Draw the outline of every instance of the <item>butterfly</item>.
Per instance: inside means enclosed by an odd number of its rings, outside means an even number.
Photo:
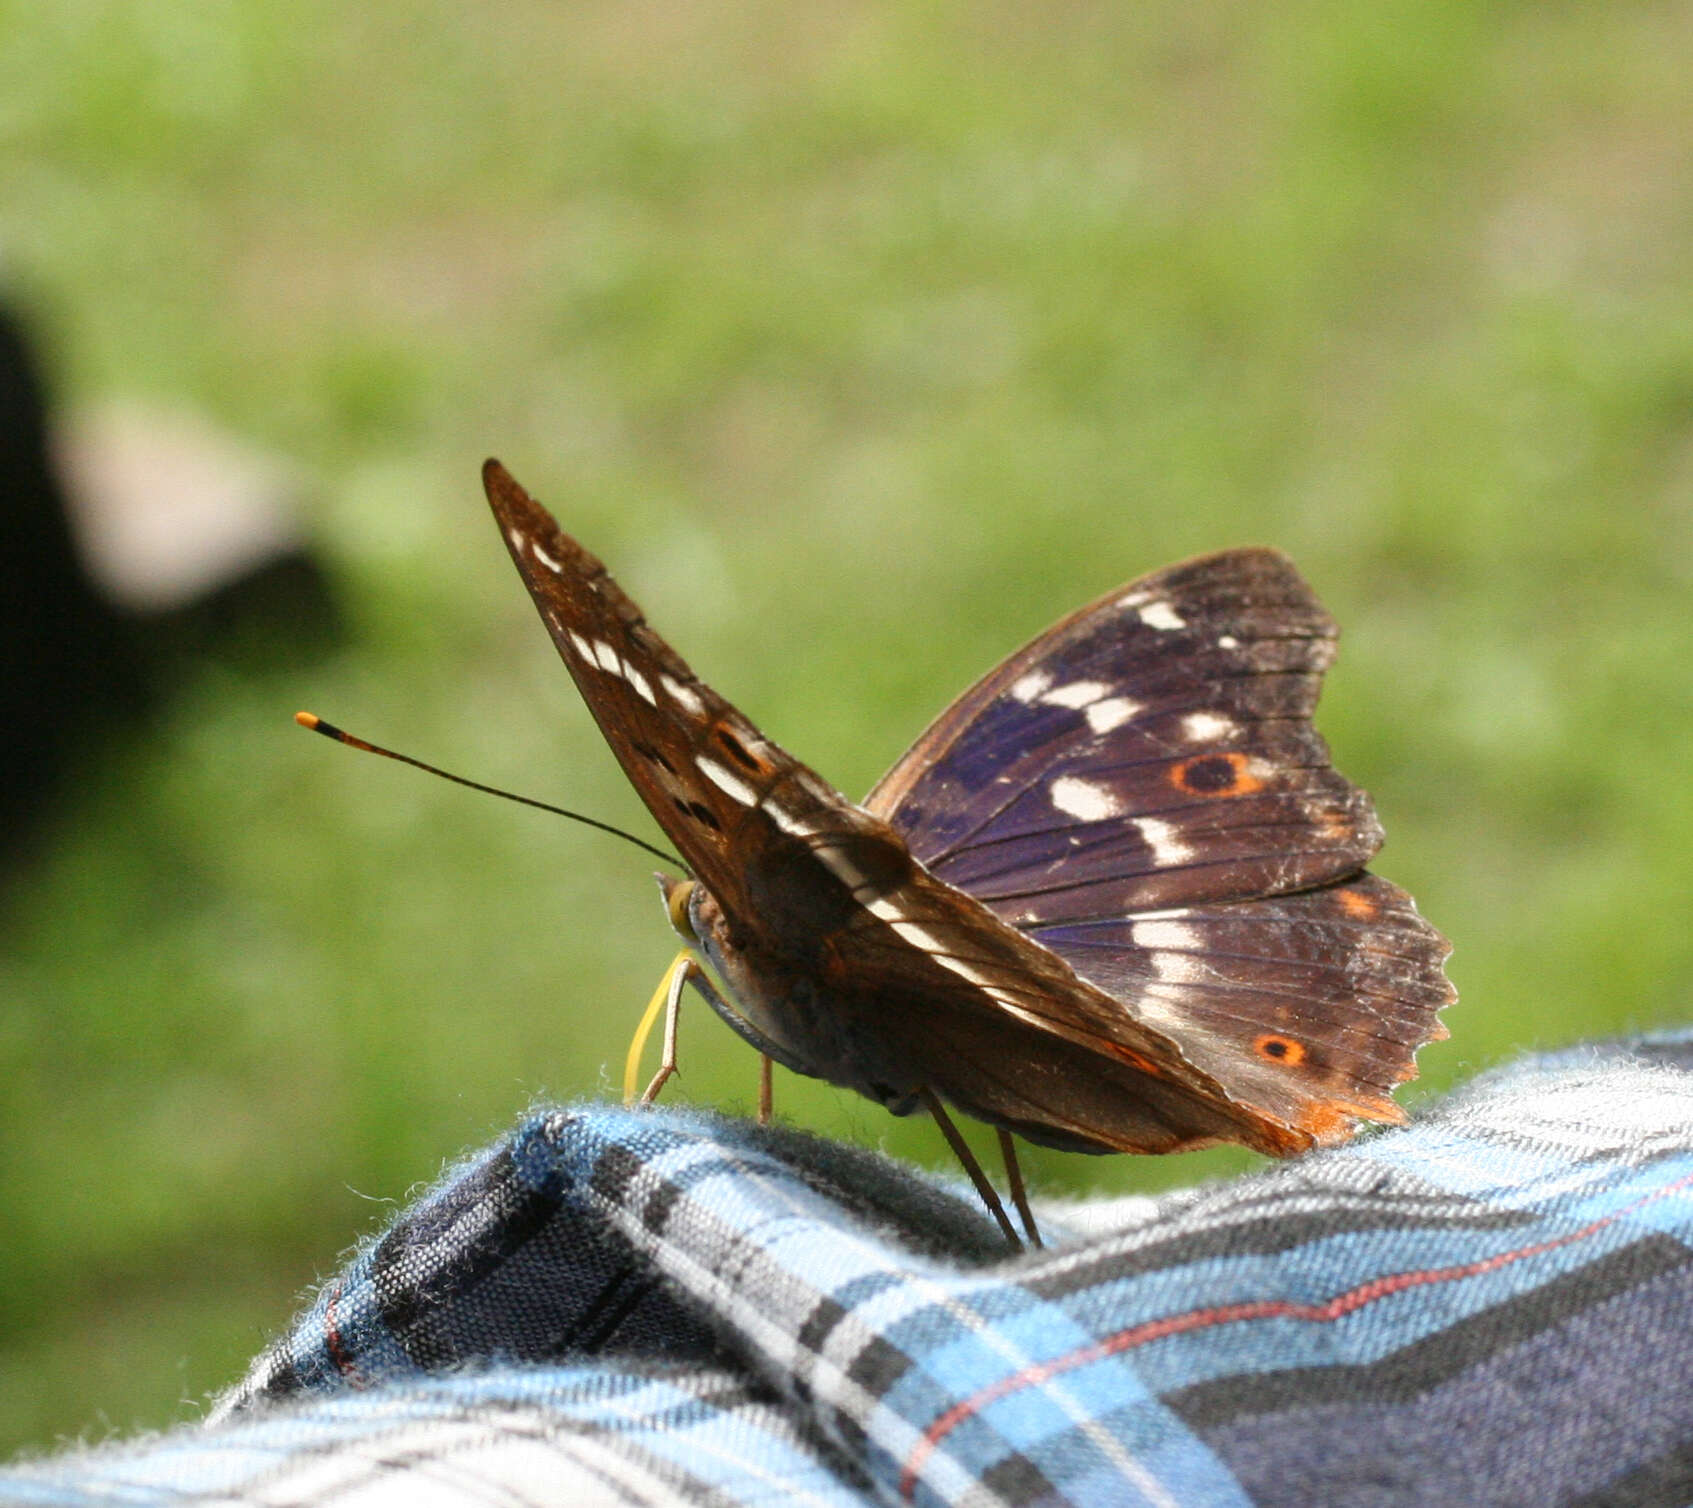
[[[1361,1122],[1403,1122],[1392,1091],[1414,1075],[1417,1049],[1447,1034],[1436,1014],[1456,997],[1442,970],[1450,947],[1403,890],[1364,869],[1383,840],[1369,797],[1337,773],[1311,720],[1337,629],[1288,559],[1272,549],[1231,549],[1153,573],[1072,613],[971,686],[932,723],[859,805],[771,741],[687,667],[608,574],[496,461],[487,462],[484,487],[515,564],[575,683],[624,772],[695,878],[666,884],[672,919],[727,988],[693,981],[728,1024],[769,1058],[905,1113],[947,1106],[1037,1144],[1074,1151],[1162,1153],[1233,1141],[1279,1157],[1347,1139]]]

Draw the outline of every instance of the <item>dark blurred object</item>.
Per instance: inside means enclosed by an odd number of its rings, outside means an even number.
[[[337,638],[339,619],[324,573],[308,553],[292,519],[296,484],[280,465],[263,460],[196,420],[115,407],[71,427],[57,453],[50,440],[49,402],[26,331],[14,313],[0,305],[0,655],[6,722],[0,734],[0,863],[16,858],[69,776],[116,730],[133,724],[174,682],[206,657],[243,660],[320,651]]]
[[[49,457],[45,394],[21,326],[9,312],[0,307],[0,513],[0,570],[4,570],[4,590],[0,592],[0,649],[7,717],[0,733],[0,858],[11,854],[30,831],[52,789],[95,730],[141,709],[146,699],[134,635],[123,615],[96,592],[83,571],[71,534],[65,501]]]

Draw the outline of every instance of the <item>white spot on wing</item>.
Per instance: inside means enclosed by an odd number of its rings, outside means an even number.
[[[899,935],[915,945],[933,954],[941,954],[944,950],[944,945],[941,939],[916,922],[904,920],[895,920],[890,923]]]
[[[967,962],[947,953],[944,940],[918,923],[907,919],[896,903],[882,898],[868,902],[868,909],[878,917],[888,922],[895,932],[907,941],[922,949],[932,961],[980,988],[996,1001],[1026,1015],[1026,1011],[1014,995],[994,985],[990,977],[983,974]]]
[[[1240,645],[1238,639],[1232,635],[1225,634],[1219,637],[1217,641],[1218,647],[1231,650],[1236,648]]]
[[[1032,703],[1050,686],[1052,677],[1049,671],[1040,670],[1029,672],[1014,682],[1010,689],[1010,694],[1016,699],[1025,703]]]
[[[808,836],[810,831],[807,824],[790,812],[786,811],[775,797],[768,796],[760,803],[761,809],[765,811],[782,831],[798,837]],[[821,849],[818,856],[833,870],[834,866],[829,864],[828,856],[833,850]]]
[[[1059,810],[1085,821],[1098,821],[1121,814],[1121,803],[1113,792],[1097,784],[1073,776],[1064,776],[1053,781],[1049,793],[1052,804]]]
[[[1180,838],[1172,824],[1157,818],[1145,817],[1137,820],[1136,825],[1152,852],[1155,861],[1161,865],[1176,865],[1193,856],[1191,846]]]
[[[604,641],[594,641],[592,645],[593,652],[601,669],[608,673],[621,676],[623,668],[621,657],[612,645]]]
[[[1186,627],[1186,622],[1168,602],[1161,601],[1148,604],[1138,609],[1138,616],[1144,624],[1159,631],[1169,631]]]
[[[1183,733],[1190,741],[1203,743],[1222,740],[1238,731],[1238,726],[1231,718],[1215,712],[1203,711],[1190,714],[1182,720]]]
[[[1156,951],[1193,951],[1203,947],[1203,938],[1197,929],[1179,921],[1167,920],[1148,920],[1143,917],[1133,921],[1131,936],[1136,947]]]
[[[533,557],[542,565],[555,574],[562,574],[563,568],[561,564],[546,552],[538,542],[532,539],[528,543],[529,550]]]
[[[758,804],[758,793],[717,761],[699,755],[695,761],[696,766],[703,775],[721,790],[744,805],[751,806]]]
[[[818,847],[814,850],[819,860],[857,896],[859,890],[867,886],[868,880],[864,873],[841,848],[826,844]],[[866,903],[876,915],[889,919],[882,909],[886,902],[873,900]],[[902,914],[895,909],[894,915]]]
[[[583,660],[590,665],[597,663],[593,645],[582,635],[574,631],[569,631],[568,636],[571,643]]]
[[[660,677],[660,682],[665,692],[688,712],[695,716],[702,716],[705,711],[704,703],[691,686],[664,672]]]
[[[657,701],[650,683],[644,675],[631,664],[625,662],[623,668],[624,678],[636,693],[651,706],[657,707]]]
[[[1126,697],[1114,697],[1098,701],[1089,706],[1086,712],[1087,720],[1093,732],[1097,734],[1107,733],[1133,718],[1141,709],[1139,704]]]
[[[1079,681],[1056,687],[1043,693],[1039,698],[1042,703],[1076,709],[1085,707],[1099,700],[1110,688],[1103,683],[1092,681]]]
[[[1176,952],[1159,952],[1152,955],[1150,962],[1155,976],[1160,982],[1185,984],[1203,983],[1209,976],[1204,966],[1189,954]]]
[[[1167,1029],[1181,1028],[1191,1032],[1192,1018],[1180,1009],[1169,1004],[1147,989],[1139,994],[1134,1004],[1134,1013],[1137,1018],[1151,1025]],[[1158,975],[1161,982],[1164,976]]]

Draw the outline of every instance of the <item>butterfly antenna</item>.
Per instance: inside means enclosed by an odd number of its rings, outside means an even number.
[[[621,838],[691,875],[693,871],[683,860],[624,830],[594,818],[545,802],[484,784],[452,773],[415,758],[371,743],[352,735],[309,712],[302,711],[295,714],[295,721],[300,725],[350,747],[391,759],[468,788],[564,817]]]

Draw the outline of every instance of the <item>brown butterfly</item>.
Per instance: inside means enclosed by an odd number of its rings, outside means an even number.
[[[728,988],[721,994],[696,967],[691,981],[725,1020],[762,1053],[796,1071],[853,1089],[899,1114],[929,1107],[953,1137],[942,1103],[1035,1143],[1077,1151],[1157,1153],[1234,1141],[1279,1156],[1347,1139],[1360,1121],[1402,1122],[1391,1091],[1414,1074],[1418,1047],[1446,1034],[1435,1014],[1455,997],[1441,967],[1450,947],[1401,889],[1363,870],[1383,838],[1368,797],[1338,774],[1310,721],[1337,630],[1289,560],[1265,548],[1216,553],[1145,577],[1068,616],[955,700],[858,806],[784,751],[692,673],[605,571],[493,460],[484,486],[515,563],[577,686],[629,779],[696,877],[667,888],[672,918]]]

